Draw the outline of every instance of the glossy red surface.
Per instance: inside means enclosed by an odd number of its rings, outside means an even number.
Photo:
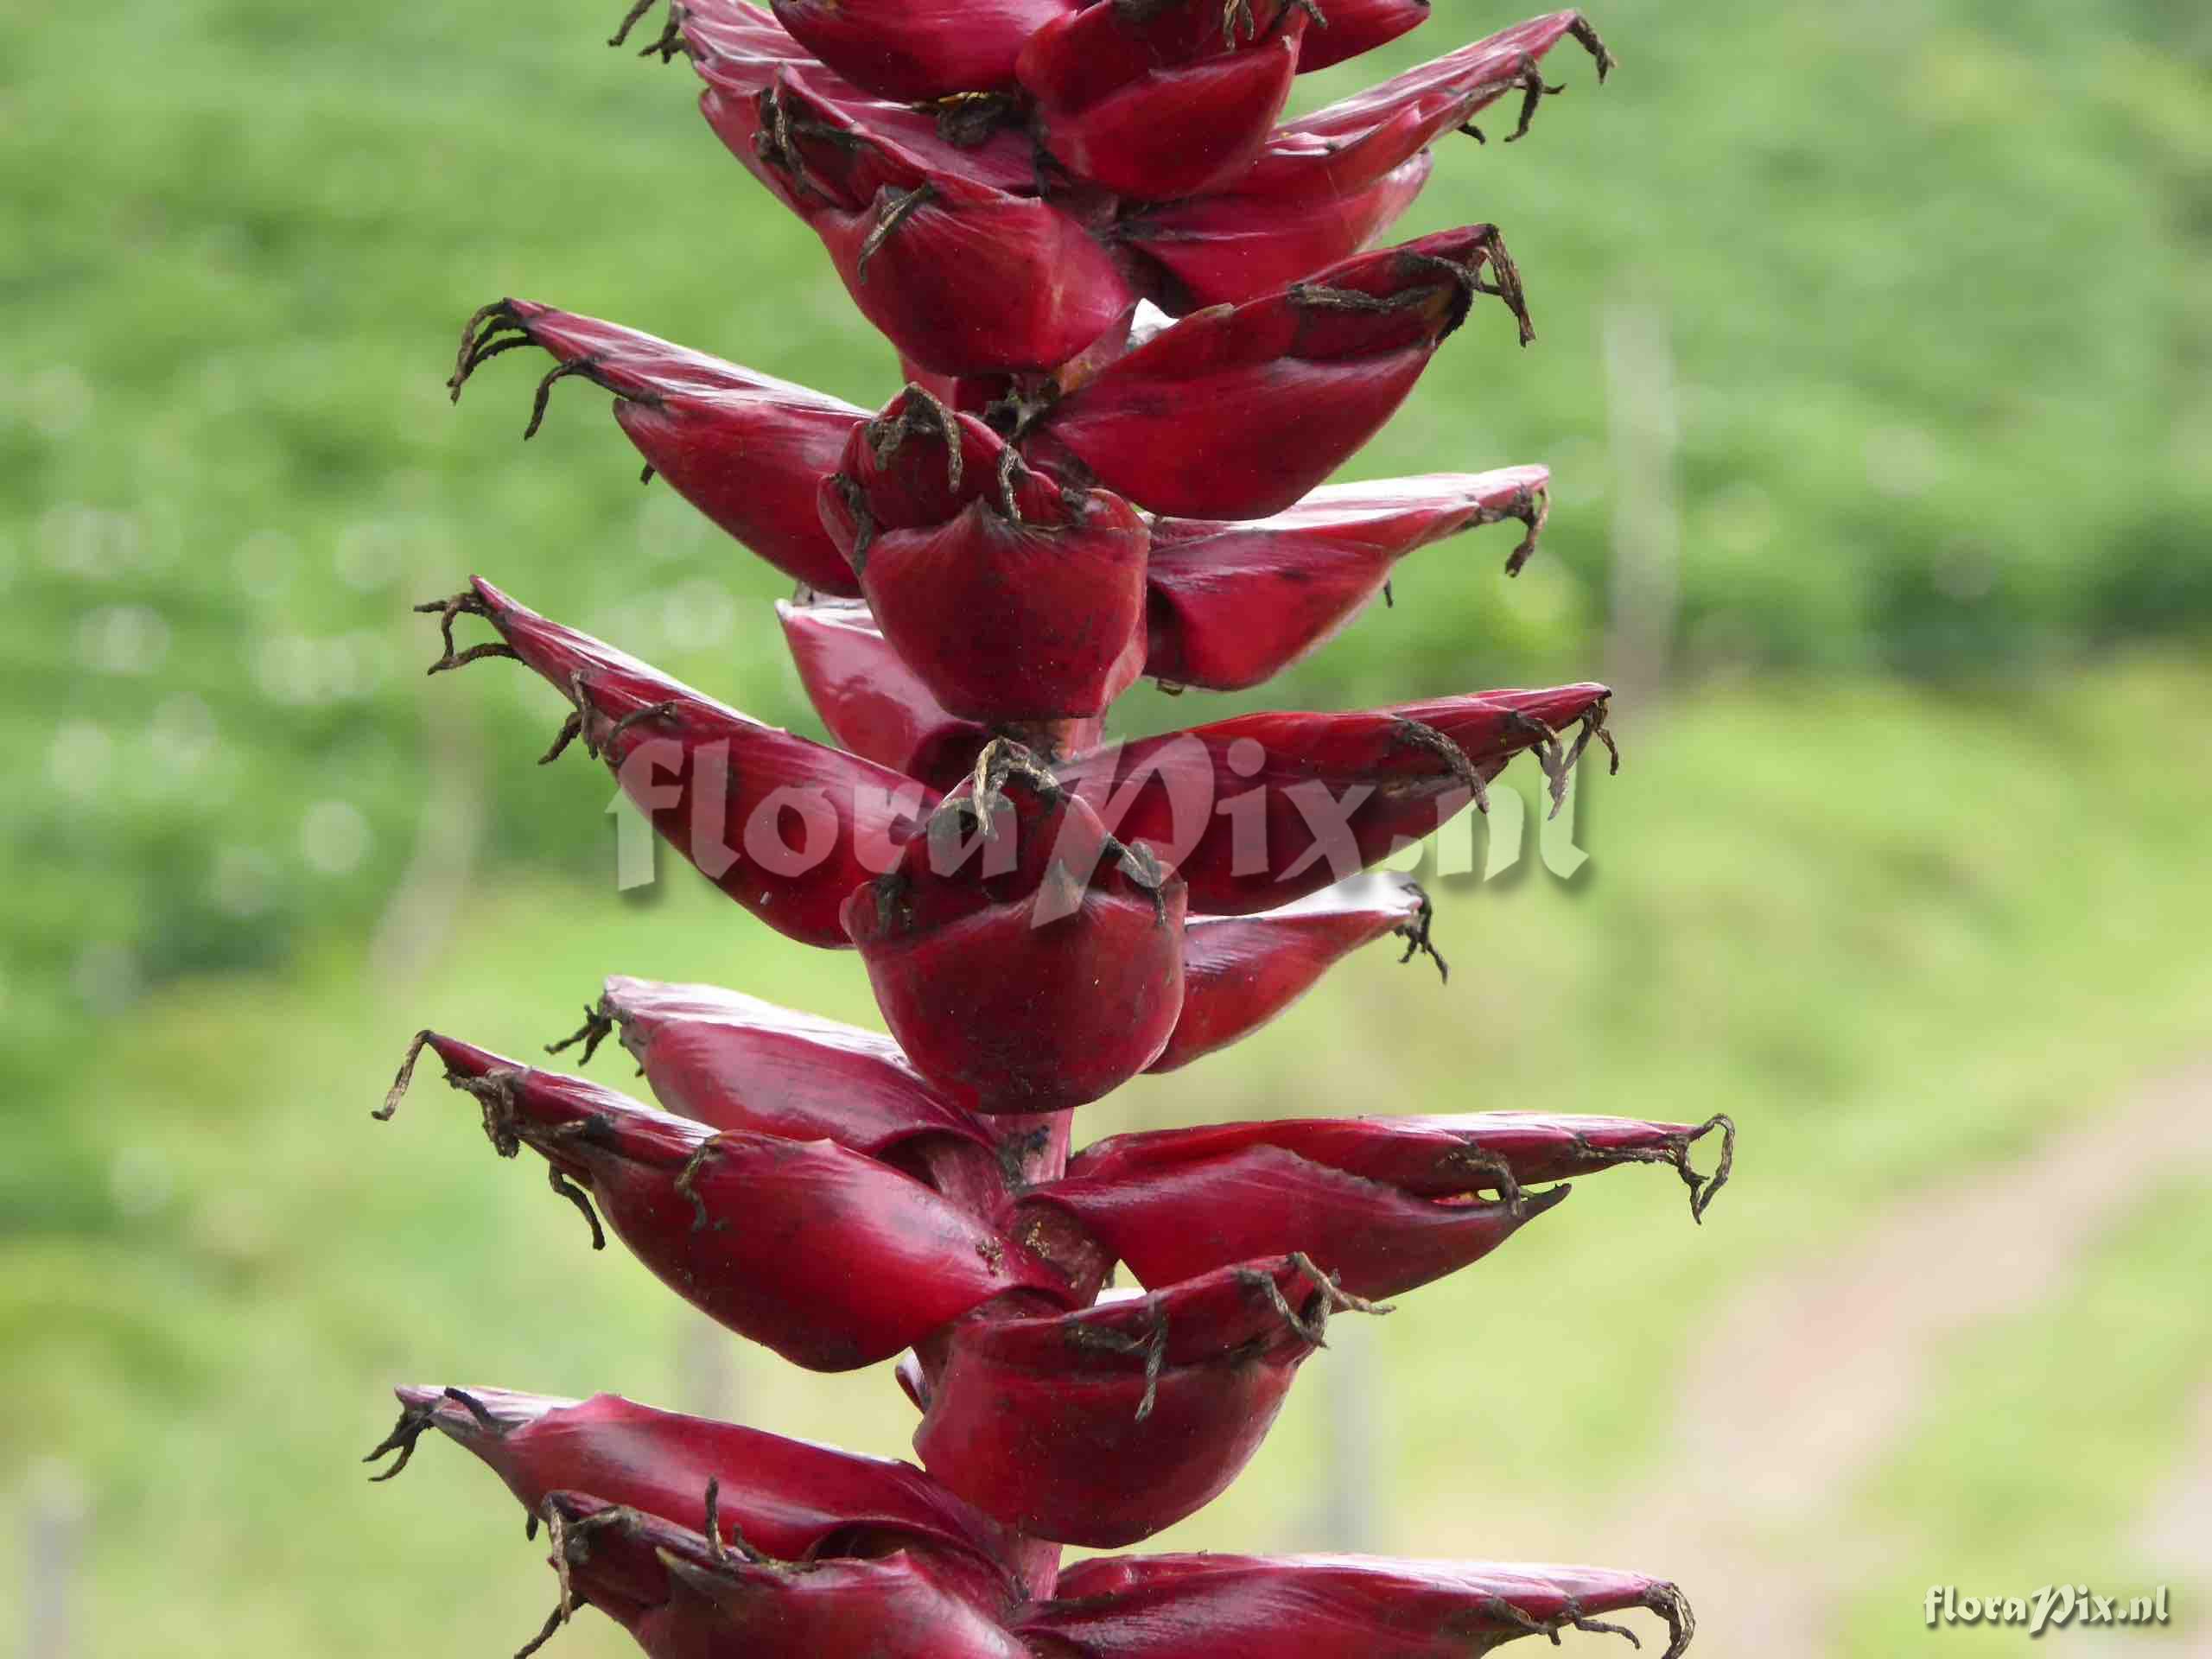
[[[1255,686],[1319,649],[1380,594],[1398,561],[1416,550],[1508,517],[1522,517],[1532,526],[1508,565],[1515,569],[1534,547],[1550,478],[1545,467],[1518,467],[1478,474],[1450,474],[1322,486],[1281,513],[1246,522],[1164,518],[1155,522],[1147,572],[1149,628],[1147,673],[1166,683],[1233,691]]]
[[[936,803],[934,791],[888,768],[752,719],[573,629],[540,617],[480,578],[474,587],[493,625],[527,665],[565,695],[582,697],[582,737],[661,835],[726,893],[776,931],[804,944],[837,948],[848,943],[837,914],[847,895],[896,861],[900,844]]]

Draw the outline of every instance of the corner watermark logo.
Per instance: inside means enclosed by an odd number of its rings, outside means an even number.
[[[2126,1597],[2097,1593],[2085,1584],[2045,1585],[2026,1596],[1961,1594],[1955,1586],[1936,1585],[1927,1588],[1924,1605],[1925,1622],[1929,1628],[1983,1625],[2024,1627],[2030,1637],[2038,1637],[2051,1630],[2086,1627],[2166,1626],[2170,1622],[2170,1586],[2160,1585],[2147,1593]]]

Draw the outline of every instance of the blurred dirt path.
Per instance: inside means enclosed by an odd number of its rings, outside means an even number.
[[[2127,1540],[2131,1551],[2171,1586],[2177,1626],[2185,1618],[2190,1630],[2177,1641],[2160,1641],[2146,1649],[2146,1637],[2136,1631],[2067,1631],[2065,1659],[2212,1659],[2212,1625],[2202,1616],[2208,1593],[2212,1593],[2212,1379],[2208,1379],[2197,1395],[2187,1444],[2169,1478],[2139,1518]],[[2139,1592],[2144,1586],[2121,1586]]]
[[[2136,1551],[2155,1567],[2190,1572],[2200,1577],[2212,1576],[2212,1379],[2208,1379],[2196,1402],[2190,1447],[2167,1483],[2145,1513],[2131,1541]],[[2212,1654],[2212,1630],[2208,1630],[2203,1651]]]
[[[1697,1649],[1702,1659],[1828,1655],[1842,1604],[1854,1587],[1896,1563],[1892,1540],[1839,1533],[1835,1522],[1855,1481],[1877,1467],[1906,1431],[1952,1344],[2022,1313],[2060,1287],[2072,1262],[2124,1215],[2145,1181],[2139,1161],[2110,1155],[2113,1144],[2162,1147],[2159,1175],[2212,1163],[2212,1065],[2145,1088],[2115,1113],[2065,1131],[2021,1159],[1896,1205],[1825,1258],[1774,1269],[1737,1294],[1700,1341],[1677,1408],[1671,1466],[1624,1497],[1615,1522],[1594,1540],[1592,1559],[1646,1563],[1688,1587],[1702,1617]],[[2212,1531],[2212,1465],[2172,1500],[2201,1549]],[[2212,1431],[2195,1448],[2212,1458]]]

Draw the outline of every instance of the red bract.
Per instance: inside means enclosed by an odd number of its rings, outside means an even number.
[[[612,976],[581,1030],[548,1052],[582,1043],[585,1065],[600,1042],[614,1028],[664,1108],[714,1129],[764,1132],[797,1140],[825,1139],[893,1165],[982,1210],[995,1202],[1001,1181],[997,1141],[984,1125],[923,1079],[893,1043],[880,1035],[709,985],[678,985]]]
[[[986,726],[951,715],[890,645],[865,604],[778,601],[776,609],[794,665],[809,700],[834,739],[844,748],[942,790],[952,787],[969,772],[992,735]]]
[[[695,0],[673,12],[663,51],[685,50],[715,95],[709,124],[738,123],[724,137],[742,130],[743,156],[749,156],[757,124],[728,105],[748,103],[777,83],[786,71],[802,72],[811,97],[834,106],[856,127],[898,145],[936,167],[1016,194],[1034,188],[1033,146],[1018,127],[992,119],[979,122],[940,118],[968,109],[992,118],[1001,112],[995,99],[961,99],[948,106],[889,99],[865,91],[817,60],[773,16],[741,0]]]
[[[1314,72],[1363,54],[1400,36],[1427,20],[1431,0],[1330,0],[1325,10],[1326,29],[1309,29],[1302,46],[1299,66],[1300,73]]]
[[[1731,1175],[1735,1125],[1723,1115],[1696,1126],[1611,1116],[1518,1112],[1492,1112],[1446,1116],[1300,1119],[1217,1124],[1113,1136],[1085,1149],[1070,1162],[1070,1176],[1115,1185],[1137,1184],[1185,1166],[1201,1166],[1259,1148],[1279,1150],[1358,1179],[1429,1198],[1449,1198],[1474,1191],[1491,1191],[1510,1200],[1525,1185],[1567,1179],[1629,1163],[1663,1164],[1676,1169],[1691,1192],[1693,1215],[1699,1218]],[[1689,1147],[1717,1129],[1723,1134],[1721,1154],[1713,1176],[1701,1178],[1691,1166]]]
[[[1519,119],[1508,143],[1524,134],[1541,99],[1561,89],[1546,85],[1535,73],[1536,62],[1562,39],[1571,37],[1592,54],[1601,84],[1610,73],[1616,61],[1586,18],[1579,10],[1565,10],[1534,18],[1407,71],[1376,86],[1288,124],[1285,130],[1305,137],[1344,143],[1355,142],[1438,95],[1478,99],[1478,109],[1517,86],[1523,94]]]
[[[919,1075],[894,1043],[883,1036],[706,985],[668,986],[615,976],[575,1037],[590,1050],[614,1021],[658,1098],[671,1110],[718,1129],[756,1129],[798,1139],[823,1137],[893,1165],[979,1213],[992,1213],[1002,1200],[1007,1181],[1023,1167],[990,1128]],[[1069,1281],[1103,1267],[1077,1255],[1070,1255]]]
[[[1403,400],[1440,342],[1460,325],[1477,293],[1500,296],[1531,338],[1516,271],[1493,226],[1474,226],[1345,260],[1277,292],[1238,306],[1200,311],[1154,336],[1055,404],[1023,442],[1030,455],[1077,476],[1084,474],[1156,512],[1199,518],[1250,519],[1287,509],[1370,439]]]
[[[1597,54],[1601,80],[1611,59],[1579,13],[1567,12],[1516,27],[1274,130],[1252,165],[1216,194],[1146,207],[1121,222],[1119,233],[1175,275],[1178,308],[1251,299],[1352,254],[1383,232],[1415,198],[1431,174],[1427,149],[1443,137],[1459,130],[1480,137],[1472,118],[1516,88],[1524,94],[1518,138],[1546,90],[1535,65],[1559,40],[1571,34]]]
[[[935,164],[929,156],[868,129],[838,104],[817,94],[804,73],[787,72],[754,99],[735,99],[710,85],[701,106],[720,135],[758,176],[819,235],[856,306],[907,358],[935,373],[962,375],[1049,369],[1076,356],[1127,315],[1137,298],[1108,251],[1066,212],[1033,195],[1020,195]]]
[[[604,761],[658,832],[730,897],[787,938],[832,948],[848,942],[837,915],[847,893],[897,862],[899,847],[936,802],[918,780],[752,720],[591,638],[536,614],[479,577],[468,592],[417,608],[442,613],[448,652],[430,671],[454,668],[486,653],[518,658],[569,698],[573,710],[546,760],[579,737],[587,753]],[[503,641],[455,652],[450,632],[454,617],[466,614],[487,619]]]
[[[851,432],[840,458],[842,471],[829,481],[820,498],[826,526],[852,562],[872,560],[874,538],[887,531],[937,530],[979,501],[993,503],[1009,523],[1050,522],[1063,512],[1064,486],[1052,475],[1028,467],[993,429],[971,415],[956,414],[925,389],[911,384],[879,414]]]
[[[624,1627],[652,1659],[690,1659],[705,1652],[711,1639],[703,1627],[705,1605],[671,1578],[670,1561],[687,1556],[702,1562],[712,1560],[703,1538],[653,1517],[579,1493],[563,1491],[548,1494],[535,1518],[548,1529],[549,1563],[556,1573],[559,1593],[553,1611],[536,1637],[518,1650],[518,1659],[527,1659],[570,1619],[578,1606],[595,1606]]]
[[[1570,1189],[1562,1185],[1528,1198],[1477,1154],[1422,1173],[1425,1185],[1394,1185],[1306,1157],[1257,1135],[1201,1156],[1177,1146],[1170,1155],[1150,1160],[1107,1142],[1096,1160],[1072,1159],[1068,1177],[1037,1189],[1028,1202],[1062,1207],[1147,1286],[1165,1286],[1251,1256],[1300,1251],[1331,1263],[1347,1292],[1377,1299],[1411,1290],[1481,1260],[1531,1219],[1564,1199]],[[1510,1195],[1493,1203],[1474,1198],[1473,1188],[1503,1182]]]
[[[951,715],[887,641],[864,604],[778,602],[777,610],[801,683],[828,729],[842,747],[942,791],[952,788],[967,777],[994,734],[987,725]],[[1101,722],[1094,718],[1026,727],[1025,738],[1048,763],[1097,746]]]
[[[579,1602],[596,1605],[622,1624],[653,1659],[703,1659],[741,1653],[752,1659],[1027,1659],[1020,1641],[944,1583],[924,1560],[902,1554],[879,1560],[775,1560],[742,1540],[727,1541],[714,1530],[703,1535],[588,1494],[563,1491],[549,1494],[541,1509],[561,1592],[554,1612],[525,1656],[556,1631]]]
[[[1354,1556],[1264,1558],[1205,1554],[1097,1559],[1081,1562],[1062,1574],[1058,1601],[1040,1605],[1019,1624],[1039,1659],[1211,1659],[1221,1653],[1263,1653],[1286,1659],[1463,1659],[1525,1635],[1557,1636],[1567,1629],[1627,1633],[1600,1617],[1643,1609],[1664,1620],[1671,1638],[1663,1659],[1675,1659],[1688,1649],[1695,1624],[1688,1604],[1675,1585],[1630,1573],[1581,1567],[1408,1560]]]
[[[978,776],[938,810],[926,836],[908,843],[899,868],[852,894],[842,914],[892,1033],[921,1073],[987,1112],[1050,1112],[1093,1101],[1147,1066],[1164,1049],[1181,1008],[1184,883],[1146,849],[1108,835],[1091,809],[1065,791],[1020,746],[1001,742],[979,761]]]
[[[868,1561],[836,1560],[795,1569],[775,1562],[727,1559],[709,1571],[684,1563],[673,1569],[721,1615],[710,1654],[741,1655],[746,1659],[1032,1659],[1023,1643],[982,1611],[950,1591],[924,1562],[904,1554]]]
[[[1586,683],[1534,691],[1496,691],[1342,714],[1269,713],[1238,717],[1077,756],[1058,769],[1063,780],[1096,806],[1119,836],[1154,845],[1185,880],[1194,912],[1238,915],[1274,909],[1350,876],[1433,832],[1471,804],[1482,804],[1485,786],[1516,753],[1535,753],[1551,779],[1554,799],[1562,798],[1567,774],[1593,734],[1602,740],[1608,689]],[[1564,748],[1558,734],[1580,721],[1583,730]]]
[[[481,1103],[486,1135],[504,1157],[529,1146],[548,1161],[553,1185],[592,1218],[580,1181],[613,1231],[654,1274],[717,1321],[812,1370],[845,1370],[881,1360],[982,1302],[1012,1293],[1029,1293],[1031,1304],[1069,1301],[1065,1282],[1023,1249],[913,1178],[828,1141],[799,1141],[766,1134],[715,1130],[659,1112],[582,1079],[546,1073],[434,1033],[424,1033],[409,1055],[384,1114],[394,1109],[425,1043],[446,1063],[448,1082]]]
[[[541,384],[525,438],[537,431],[553,383],[567,376],[581,376],[613,394],[615,418],[654,472],[714,523],[780,570],[828,594],[857,594],[854,576],[821,526],[814,499],[820,476],[834,467],[849,432],[868,413],[842,402],[622,327],[508,298],[483,308],[470,319],[450,386],[454,399],[475,368],[490,357],[526,344],[541,346],[558,363]]]
[[[821,518],[857,576],[884,637],[945,710],[993,728],[1097,717],[1143,669],[1147,523],[1126,503],[1103,490],[1071,490],[1024,464],[1018,453],[975,416],[953,414],[926,391],[912,386],[849,439],[841,471],[823,484]]]
[[[967,1322],[955,1327],[913,1442],[929,1471],[956,1491],[1029,1534],[1104,1548],[1137,1541],[1193,1512],[1226,1487],[1259,1447],[1301,1363],[1317,1348],[1332,1308],[1357,1306],[1306,1260],[1243,1263],[1142,1297],[1125,1298],[1068,1315]]]
[[[370,1459],[397,1451],[399,1458],[378,1479],[400,1472],[423,1433],[434,1427],[482,1459],[533,1516],[556,1490],[575,1489],[694,1531],[706,1530],[708,1488],[716,1488],[718,1520],[759,1551],[792,1562],[912,1551],[979,1603],[1009,1600],[1020,1592],[1006,1565],[1007,1541],[998,1524],[909,1464],[864,1456],[716,1421],[656,1409],[607,1393],[581,1402],[486,1389],[402,1388],[400,1421]]]
[[[1525,466],[1477,475],[1451,474],[1321,487],[1284,512],[1247,523],[1161,518],[1152,526],[1147,672],[1165,682],[1226,691],[1255,686],[1320,647],[1387,585],[1395,563],[1415,550],[1473,528],[1515,517],[1528,524],[1528,533],[1506,562],[1514,575],[1533,550],[1547,510],[1548,468]]]
[[[1076,0],[772,0],[776,16],[793,36],[844,78],[887,99],[910,102],[1013,89],[1016,56],[1033,34],[1069,13]]]
[[[1116,224],[1125,242],[1158,263],[1170,276],[1156,297],[1177,315],[1216,304],[1236,304],[1284,289],[1309,272],[1351,256],[1381,237],[1415,200],[1433,171],[1433,158],[1403,130],[1418,124],[1413,118],[1376,136],[1333,150],[1325,141],[1302,140],[1280,129],[1251,170],[1230,191],[1140,208]],[[1444,131],[1451,129],[1440,111],[1433,118]]]
[[[1021,51],[1017,74],[1033,101],[1039,142],[1076,177],[1138,199],[1174,199],[1222,187],[1248,170],[1289,93],[1311,9],[1275,0],[1106,0],[1070,11],[1039,28]]]
[[[1444,969],[1429,942],[1430,901],[1416,884],[1404,877],[1363,875],[1283,906],[1248,916],[1191,915],[1185,925],[1184,957],[1185,995],[1182,1011],[1167,1047],[1148,1069],[1169,1071],[1235,1042],[1283,1013],[1344,955],[1389,933],[1408,940],[1405,960],[1425,951]]]

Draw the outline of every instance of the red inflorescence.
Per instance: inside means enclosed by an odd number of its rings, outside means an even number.
[[[1139,1074],[1192,1065],[1274,1020],[1343,957],[1387,938],[1436,961],[1430,897],[1408,877],[1371,872],[1471,804],[1516,755],[1533,757],[1557,803],[1592,741],[1611,749],[1602,684],[1459,694],[1353,712],[1261,712],[1109,741],[1109,710],[1141,674],[1174,690],[1246,690],[1323,646],[1419,548],[1510,518],[1526,527],[1507,572],[1529,556],[1548,507],[1543,466],[1333,486],[1324,481],[1385,423],[1479,299],[1496,298],[1533,339],[1521,275],[1491,224],[1374,247],[1428,181],[1439,142],[1516,98],[1517,139],[1548,93],[1539,63],[1563,40],[1612,60],[1579,11],[1533,18],[1299,118],[1281,119],[1297,74],[1357,56],[1424,22],[1428,0],[704,0],[677,6],[646,54],[690,60],[709,124],[768,191],[817,234],[849,296],[893,346],[905,386],[875,413],[630,329],[510,298],[471,317],[450,386],[523,345],[552,356],[525,436],[564,377],[602,387],[646,468],[799,588],[778,611],[793,661],[834,746],[761,724],[477,580],[438,602],[443,670],[501,657],[532,669],[569,708],[547,761],[573,745],[605,764],[657,832],[754,917],[803,944],[855,949],[888,1036],[716,988],[612,976],[558,1052],[619,1040],[659,1105],[425,1031],[377,1116],[391,1117],[427,1049],[504,1158],[533,1152],[554,1192],[704,1313],[800,1365],[830,1371],[889,1360],[919,1413],[916,1468],[601,1396],[580,1403],[492,1389],[404,1388],[388,1477],[434,1428],[489,1465],[547,1535],[558,1599],[532,1649],[592,1605],[665,1659],[1180,1659],[1261,1650],[1300,1659],[1459,1655],[1652,1614],[1681,1654],[1694,1625],[1672,1583],[1602,1569],[1316,1557],[1126,1556],[1059,1569],[1061,1547],[1131,1545],[1198,1510],[1249,1461],[1328,1323],[1473,1264],[1567,1195],[1566,1181],[1629,1162],[1674,1166],[1700,1218],[1732,1163],[1734,1126],[1545,1113],[1292,1119],[1116,1135],[1071,1155],[1072,1114]],[[1692,1169],[1692,1144],[1719,1131],[1713,1173]]]

